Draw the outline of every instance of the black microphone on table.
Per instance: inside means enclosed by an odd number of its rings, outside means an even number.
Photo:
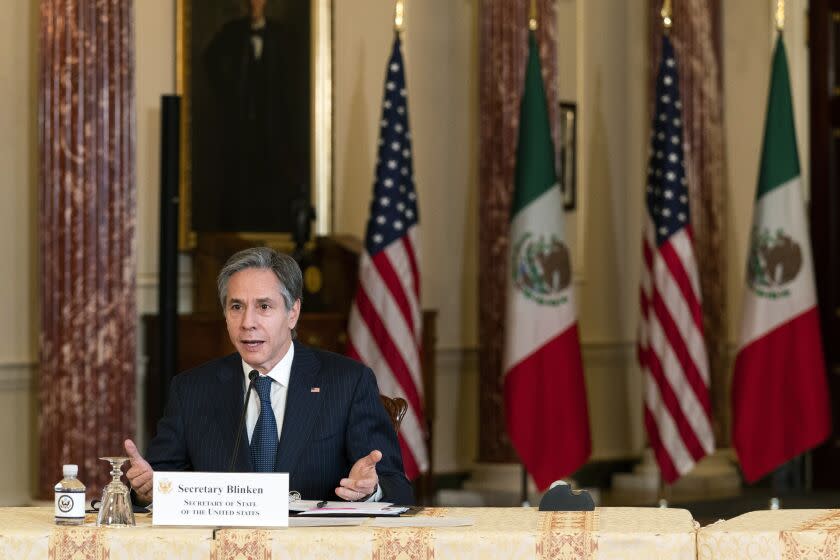
[[[250,400],[250,396],[256,380],[259,374],[256,370],[252,370],[248,376],[250,380],[246,393],[244,406],[239,420],[234,449],[230,460],[228,472],[233,472],[234,467],[241,441],[241,437],[245,421],[248,405]]]

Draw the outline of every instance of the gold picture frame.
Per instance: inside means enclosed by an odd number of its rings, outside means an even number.
[[[234,235],[240,238],[274,241],[278,243],[291,243],[292,230],[287,227],[284,231],[250,230],[246,227],[213,231],[212,226],[196,229],[194,219],[196,165],[203,165],[202,161],[196,161],[196,144],[192,134],[197,121],[194,109],[195,84],[200,83],[193,80],[196,63],[192,60],[197,50],[208,42],[208,30],[214,22],[225,21],[224,17],[233,18],[236,10],[248,5],[248,1],[234,0],[177,0],[177,53],[176,88],[181,96],[179,242],[179,249],[186,251],[196,248],[199,233],[204,232],[210,235]],[[300,176],[307,176],[306,186],[311,204],[315,211],[314,231],[315,235],[327,235],[333,231],[333,192],[332,115],[333,109],[332,0],[308,0],[308,33],[300,33],[308,38],[308,123],[304,122],[297,128],[305,129],[308,142],[298,143],[307,146],[301,150],[308,153],[308,158],[291,158],[293,165],[300,166]],[[267,10],[280,6],[279,11],[305,10],[302,0],[266,0]],[[302,114],[300,107],[283,104],[281,109],[291,116]],[[295,53],[307,49],[284,49],[283,56],[287,58]],[[224,200],[224,195],[219,195],[220,204],[229,204],[231,200]],[[202,45],[192,43],[200,35]],[[294,26],[296,21],[283,23]],[[196,28],[200,20],[202,29]],[[272,14],[268,10],[266,20]]]
[[[559,182],[563,196],[564,210],[568,212],[576,210],[577,204],[577,151],[576,144],[577,122],[577,103],[560,101],[558,114],[559,120],[559,144],[557,152],[557,169]]]

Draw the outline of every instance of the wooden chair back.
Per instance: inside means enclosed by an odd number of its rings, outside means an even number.
[[[380,394],[381,402],[388,413],[396,432],[398,432],[402,421],[407,411],[408,405],[405,399],[398,397],[390,397]]]

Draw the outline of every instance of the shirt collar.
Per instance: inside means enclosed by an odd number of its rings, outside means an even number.
[[[291,371],[291,367],[294,356],[295,345],[292,343],[284,356],[266,375],[284,387],[288,387]],[[255,369],[242,360],[243,371],[246,387],[249,382],[249,375],[251,371]]]

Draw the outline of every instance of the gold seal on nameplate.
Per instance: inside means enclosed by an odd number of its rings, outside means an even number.
[[[323,281],[322,274],[319,268],[315,266],[308,266],[304,272],[304,281],[306,290],[310,293],[316,293],[320,291],[323,285]]]
[[[167,479],[163,479],[158,482],[158,491],[164,494],[169,494],[172,489],[172,484],[171,480]]]

